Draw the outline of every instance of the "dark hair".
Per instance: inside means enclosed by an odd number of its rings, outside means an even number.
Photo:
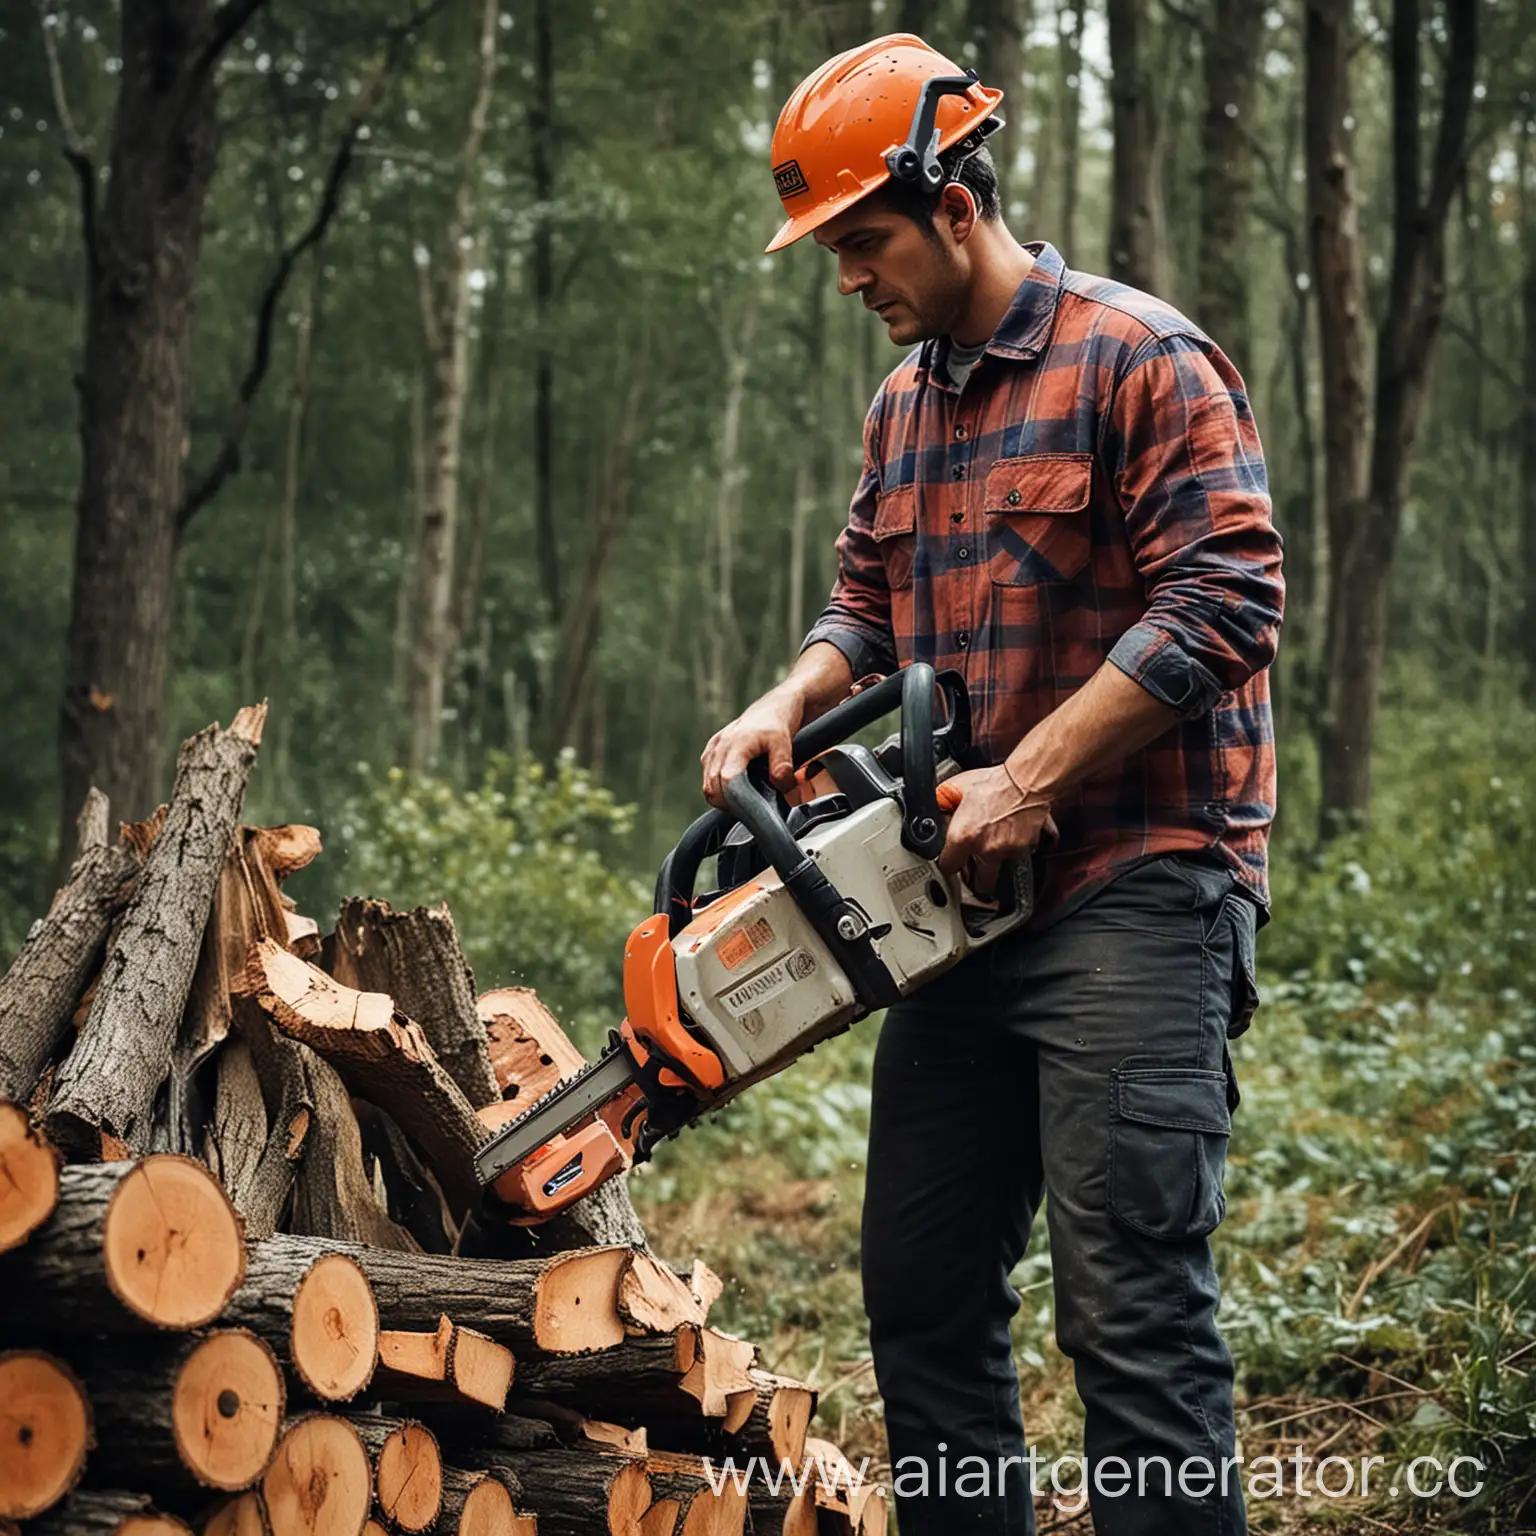
[[[980,133],[975,131],[939,155],[945,181],[933,192],[910,183],[890,181],[877,194],[885,206],[909,218],[928,234],[935,235],[934,220],[940,207],[944,188],[954,182],[970,190],[976,203],[979,216],[984,222],[996,222],[1001,216],[1001,202],[996,167]]]

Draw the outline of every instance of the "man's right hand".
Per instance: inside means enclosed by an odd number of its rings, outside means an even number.
[[[712,806],[724,809],[724,783],[742,773],[754,758],[767,754],[770,779],[778,789],[787,790],[793,782],[791,739],[801,724],[805,709],[804,699],[798,690],[771,690],[711,738],[701,755],[703,794]]]

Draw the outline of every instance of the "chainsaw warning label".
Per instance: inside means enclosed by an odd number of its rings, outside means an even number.
[[[734,970],[750,959],[752,955],[771,944],[774,939],[774,931],[766,918],[760,918],[723,937],[716,946],[716,954],[725,969]]]
[[[797,949],[732,989],[720,995],[720,1001],[733,1016],[740,1018],[753,1011],[797,981],[805,979],[814,973],[816,965],[815,959],[803,950]]]

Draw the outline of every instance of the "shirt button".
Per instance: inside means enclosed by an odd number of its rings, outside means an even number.
[[[964,650],[968,649],[970,641],[969,633],[965,631],[960,631],[956,637],[956,642],[959,649]]]
[[[952,469],[952,478],[957,481],[965,479],[966,470],[964,464],[955,464]]]
[[[961,523],[964,518],[964,511],[957,510],[950,513],[950,519],[952,523],[957,524]]]
[[[1021,492],[1016,488],[1009,490],[1005,499],[1007,504],[1011,506],[1016,506],[1022,501]]]
[[[965,562],[969,561],[971,553],[969,547],[960,547],[957,552],[957,557],[960,561]]]
[[[967,426],[963,423],[958,423],[955,428],[955,437],[960,440],[965,440],[967,436]]]

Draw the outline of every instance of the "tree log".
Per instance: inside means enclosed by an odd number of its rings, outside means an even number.
[[[91,1456],[91,1478],[175,1491],[199,1488],[238,1493],[254,1484],[270,1464],[283,1426],[285,1401],[283,1378],[272,1350],[253,1334],[241,1329],[223,1329],[152,1352],[142,1348],[95,1358],[83,1376],[95,1417],[98,1446]]]
[[[378,1104],[416,1142],[457,1214],[480,1202],[480,1188],[474,1172],[474,1152],[487,1135],[471,1105],[435,1057],[419,1025],[396,1010],[389,996],[346,988],[314,966],[293,956],[272,940],[264,940],[254,948],[241,990],[254,998],[284,1033],[305,1043],[334,1064],[358,1095]]]
[[[577,1250],[544,1258],[504,1261],[402,1253],[277,1234],[252,1247],[254,1256],[269,1250],[314,1258],[327,1251],[346,1253],[356,1259],[372,1284],[384,1328],[433,1330],[442,1314],[513,1349],[521,1363],[525,1353],[582,1353],[622,1343],[626,1335],[616,1309],[617,1289],[631,1250],[620,1248]]]
[[[385,1522],[398,1531],[416,1534],[430,1529],[438,1520],[442,1502],[442,1461],[436,1437],[421,1422],[358,1414],[348,1418],[374,1462],[374,1497]]]
[[[190,1536],[189,1527],[173,1516],[156,1511],[148,1497],[140,1494],[91,1489],[77,1489],[46,1514],[26,1527],[28,1536]],[[254,1529],[249,1536],[258,1536]]]
[[[749,1492],[749,1511],[750,1529],[758,1536],[818,1536],[817,1508],[814,1493],[808,1485],[795,1494],[786,1476],[776,1494],[764,1485],[761,1478],[755,1479]]]
[[[145,1327],[181,1330],[203,1327],[217,1318],[242,1281],[246,1257],[239,1220],[216,1180],[201,1163],[175,1154],[157,1154],[135,1162],[71,1166],[61,1170],[59,1207],[26,1246],[0,1258],[0,1313],[18,1318],[24,1300],[27,1323],[69,1333],[135,1330]]]
[[[337,919],[331,970],[337,981],[359,991],[389,994],[400,1012],[418,1023],[439,1061],[474,1109],[499,1098],[501,1089],[490,1059],[486,1031],[477,1012],[472,971],[464,958],[447,904],[434,908],[419,906],[408,912],[395,912],[386,901],[353,897],[343,903]]]
[[[310,1393],[329,1402],[349,1402],[371,1383],[378,1355],[378,1312],[367,1276],[353,1256],[281,1238],[271,1238],[249,1245],[245,1282],[224,1311],[224,1321],[247,1327],[266,1341]]]
[[[379,1337],[380,1368],[374,1395],[388,1401],[463,1401],[502,1411],[514,1372],[513,1351],[480,1333],[455,1325],[445,1314],[434,1331],[384,1330]]]
[[[70,1156],[96,1157],[103,1132],[140,1149],[149,1143],[155,1094],[165,1077],[221,869],[238,820],[246,782],[259,743],[267,706],[241,709],[226,732],[213,725],[183,743],[165,824],[149,853],[135,891],[106,958],[89,1020],[56,1076],[46,1120],[49,1138]]]
[[[456,1532],[461,1536],[536,1536],[541,1529],[534,1516],[517,1513],[515,1483],[493,1471],[472,1472],[446,1466],[443,1470],[443,1500],[438,1529],[446,1536]]]
[[[706,1313],[700,1298],[676,1272],[647,1253],[637,1254],[624,1274],[619,1290],[618,1308],[627,1330],[636,1334],[670,1333],[687,1324],[703,1326]]]
[[[102,954],[112,923],[127,901],[141,862],[127,842],[107,844],[107,798],[92,788],[77,822],[80,852],[45,916],[33,925],[21,950],[0,981],[0,1096],[24,1101],[31,1093],[53,1053]]]
[[[279,1536],[360,1536],[372,1505],[372,1470],[362,1440],[349,1422],[336,1416],[315,1414],[292,1421],[282,1436],[276,1454],[261,1483],[261,1497],[273,1531]]]
[[[742,1536],[747,1514],[747,1491],[725,1477],[717,1493],[698,1457],[650,1451],[644,1463],[652,1484],[654,1509],[671,1503],[675,1512],[658,1511],[661,1518],[649,1524],[649,1513],[642,1520],[643,1536],[670,1536]]]
[[[21,1350],[0,1353],[0,1444],[6,1448],[0,1459],[0,1519],[29,1519],[56,1504],[79,1481],[92,1440],[92,1420],[89,1401],[79,1381],[62,1363],[39,1351]]]
[[[487,1450],[455,1453],[499,1474],[514,1477],[521,1491],[516,1496],[518,1505],[536,1517],[539,1536],[590,1536],[594,1533],[621,1533],[625,1536],[640,1536],[640,1519],[653,1502],[651,1484],[642,1459],[592,1447],[586,1450],[557,1449],[516,1452]]]
[[[26,1109],[0,1099],[0,1254],[23,1244],[48,1220],[58,1203],[60,1172],[55,1152],[32,1128]]]
[[[655,1440],[670,1449],[705,1455],[720,1460],[729,1457],[740,1467],[755,1456],[762,1456],[770,1466],[798,1467],[804,1459],[806,1438],[817,1400],[816,1390],[806,1384],[754,1369],[748,1373],[756,1392],[744,1419],[741,1411],[744,1401],[733,1392],[726,1395],[732,1420],[742,1420],[734,1430],[727,1428],[727,1417],[705,1417],[694,1402],[689,1412],[678,1413],[655,1407],[647,1410],[643,1420]]]
[[[532,988],[510,987],[487,992],[477,999],[477,1011],[486,1035],[494,1074],[504,1098],[517,1100],[519,1113],[583,1067],[585,1059]]]
[[[219,1506],[203,1527],[203,1536],[274,1536],[259,1489],[251,1489]]]
[[[240,1012],[240,1029],[251,1044],[253,1059],[262,1082],[273,1133],[268,1145],[269,1158],[285,1124],[290,1132],[280,1148],[284,1159],[294,1154],[292,1204],[286,1226],[299,1233],[413,1251],[418,1247],[414,1239],[381,1209],[363,1165],[361,1135],[347,1092],[335,1070],[307,1047],[279,1033],[261,1010],[248,1003]],[[272,1177],[280,1182],[284,1170],[274,1167]]]
[[[448,1253],[455,1251],[460,1228],[451,1215],[439,1184],[420,1159],[408,1138],[384,1111],[362,1099],[351,1102],[361,1132],[364,1163],[372,1163],[381,1172],[389,1203],[389,1215],[406,1229],[424,1252]]]
[[[519,1359],[513,1405],[551,1403],[578,1410],[589,1416],[633,1425],[653,1414],[698,1415],[700,1403],[683,1389],[682,1381],[695,1364],[698,1338],[696,1330],[684,1326],[671,1335],[626,1339],[617,1346],[589,1354],[554,1356],[524,1356]]]

